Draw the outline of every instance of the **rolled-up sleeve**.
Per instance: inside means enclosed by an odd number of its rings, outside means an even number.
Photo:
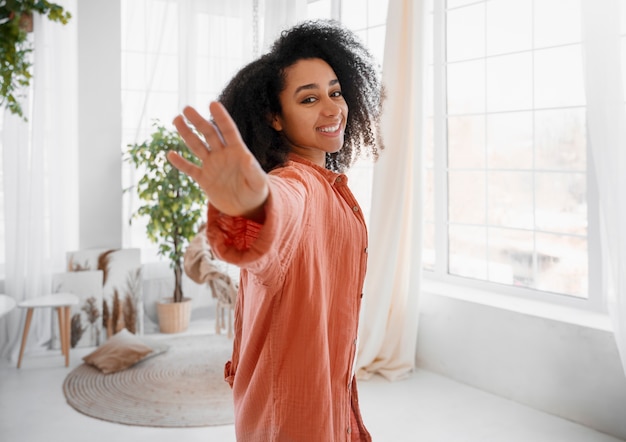
[[[269,195],[265,205],[265,220],[263,225],[241,217],[231,217],[220,212],[209,204],[207,230],[207,237],[215,254],[221,259],[259,275],[267,275],[282,276],[293,254],[292,252],[297,242],[301,240],[304,230],[303,217],[305,210],[307,186],[295,172],[284,172],[269,176]]]

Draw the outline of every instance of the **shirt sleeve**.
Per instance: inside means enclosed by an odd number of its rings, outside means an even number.
[[[306,181],[299,173],[292,171],[270,176],[268,200],[265,205],[265,222],[261,224],[239,217],[226,216],[210,204],[208,211],[207,237],[214,252],[220,259],[248,270],[258,275],[264,275],[263,279],[270,277],[282,277],[296,246],[304,234],[305,201],[307,202],[308,188]]]

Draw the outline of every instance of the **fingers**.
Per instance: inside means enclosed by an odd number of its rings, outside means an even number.
[[[185,159],[177,153],[173,151],[169,151],[167,154],[167,158],[170,163],[177,169],[186,174],[196,181],[200,180],[201,174],[201,170],[199,167]]]
[[[185,143],[189,148],[199,159],[203,161],[207,158],[209,151],[206,144],[187,124],[182,116],[177,116],[173,121],[173,123],[181,137],[182,137]]]
[[[243,144],[238,128],[230,115],[224,106],[218,102],[211,102],[209,108],[217,126],[219,132],[221,132],[222,140],[225,145],[236,145]]]
[[[202,134],[206,142],[199,137],[191,128],[182,116],[177,116],[174,120],[174,124],[178,131],[192,151],[201,159],[206,158],[207,151],[223,148],[227,146],[240,147],[244,146],[243,140],[235,123],[224,106],[218,102],[211,102],[209,108],[215,123],[206,119],[201,115],[192,107],[188,106],[184,108],[182,114],[187,120],[192,125]]]

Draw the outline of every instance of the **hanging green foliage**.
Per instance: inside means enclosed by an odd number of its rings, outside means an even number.
[[[19,102],[19,93],[28,87],[32,78],[32,64],[30,55],[33,50],[32,43],[28,40],[29,24],[32,24],[32,13],[38,13],[46,16],[49,20],[67,24],[72,15],[61,6],[44,0],[0,0],[0,106],[21,117],[26,120]]]
[[[175,273],[174,302],[182,302],[182,261],[185,249],[190,240],[195,236],[202,217],[205,212],[205,195],[199,186],[189,177],[172,166],[166,158],[167,151],[176,151],[188,160],[198,165],[198,161],[188,149],[177,132],[168,130],[156,121],[150,139],[140,144],[129,145],[124,159],[132,164],[142,176],[135,187],[126,190],[134,189],[143,203],[132,216],[131,220],[138,217],[147,217],[146,234],[153,243],[157,243],[159,255],[167,257]]]

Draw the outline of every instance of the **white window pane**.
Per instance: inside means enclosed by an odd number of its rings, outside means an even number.
[[[536,108],[585,105],[585,101],[581,45],[577,44],[569,46],[543,50],[535,51],[535,91],[534,98]]]
[[[146,23],[144,19],[146,12],[144,7],[145,3],[137,1],[128,1],[122,2],[121,27],[121,41],[122,45],[126,51],[141,51],[145,50],[146,40],[146,30],[145,25]]]
[[[621,0],[620,9],[620,13],[621,18],[620,22],[621,24],[621,32],[622,34],[626,34],[626,0]]]
[[[209,14],[198,14],[196,18],[196,36],[194,39],[194,43],[196,47],[196,52],[197,56],[205,57],[210,55],[211,30],[209,20]]]
[[[376,26],[368,29],[367,34],[367,46],[370,51],[380,66],[382,66],[384,53],[385,44],[386,30],[385,26]]]
[[[487,3],[487,55],[499,54],[509,52],[532,49],[532,2],[516,0],[495,0]]]
[[[240,61],[231,59],[221,59],[213,57],[213,58],[198,59],[196,67],[197,71],[196,84],[202,87],[201,92],[209,92],[213,95],[217,95],[230,79],[237,69],[241,65]]]
[[[146,33],[144,37],[147,45],[146,50],[149,52],[159,51],[172,54],[178,52],[178,8],[176,3],[171,1],[151,1],[146,11]]]
[[[447,15],[447,47],[446,56],[448,61],[452,61],[482,57],[485,55],[485,7],[484,3],[477,4],[449,11]]]
[[[358,30],[354,30],[354,28],[351,28],[356,36],[363,42],[367,43],[367,31],[366,29]]]
[[[434,200],[434,171],[431,169],[425,169],[424,190],[423,199],[423,216],[425,221],[430,222],[434,222],[435,217]]]
[[[215,95],[220,92],[240,65],[240,61],[233,59],[223,59],[202,57],[195,60],[196,64],[196,87],[199,92]]]
[[[476,3],[476,0],[447,0],[447,4],[446,4],[448,8],[454,8],[474,3]],[[437,0],[440,1],[442,0]]]
[[[423,269],[428,270],[434,270],[436,259],[436,251],[434,242],[435,234],[435,227],[433,223],[425,222],[423,225],[423,232],[422,255],[422,265]]]
[[[541,0],[533,2],[535,10],[535,30],[535,47],[538,48],[572,43],[581,41],[581,4],[580,0]]]
[[[220,91],[215,91],[208,93],[198,93],[193,96],[190,100],[189,105],[199,110],[203,113],[208,109],[208,104],[212,101],[216,100]]]
[[[307,19],[328,19],[332,18],[331,13],[331,0],[318,0],[313,2],[309,2],[307,5]]]
[[[448,114],[480,113],[484,113],[485,109],[485,63],[483,59],[474,61],[454,63],[447,66],[447,70]]]
[[[539,172],[535,174],[536,192],[536,226],[539,230],[553,232],[583,235],[587,235],[587,196],[586,173],[561,173]]]
[[[563,109],[536,111],[535,116],[535,142],[536,152],[535,165],[536,169],[581,171],[586,170],[586,124],[585,117],[586,113],[583,108],[576,109]]]
[[[163,124],[169,125],[175,116],[178,109],[178,95],[175,91],[170,93],[164,92],[152,92],[148,98],[146,108],[149,109],[149,118],[150,122],[155,119],[159,120]]]
[[[205,91],[207,87],[215,84],[215,78],[211,78],[212,66],[215,62],[212,58],[204,56],[200,56],[195,59],[196,83],[198,90]]]
[[[367,25],[367,9],[361,0],[342,0],[341,5],[341,21],[349,28],[353,30],[364,29]]]
[[[488,280],[499,283],[518,286],[529,287],[533,287],[534,283],[534,274],[533,259],[534,249],[533,232],[531,231],[497,228],[488,228],[488,267],[489,273]]]
[[[240,32],[232,32],[236,29],[241,29],[242,25],[242,20],[238,18],[215,15],[207,15],[208,21],[206,25],[210,31],[213,37],[208,39],[208,54],[213,57],[226,58],[232,59],[235,58],[242,58],[244,54],[244,34]],[[228,36],[227,38],[216,38],[217,35]]]
[[[515,228],[523,228],[532,229],[534,225],[533,186],[533,179],[532,172],[518,172],[514,171],[498,172],[491,171],[487,173],[488,183],[488,221],[490,225]]]
[[[388,4],[388,0],[368,0],[368,26],[384,25],[386,23],[387,15]]]
[[[502,111],[528,109],[532,107],[532,53],[521,53],[518,54],[493,57],[487,60],[487,112]]]
[[[485,193],[485,176],[484,172],[474,171],[452,171],[448,173],[449,195],[449,220],[453,223],[483,224],[486,222],[485,215],[486,194]]]
[[[450,168],[485,168],[485,116],[469,116],[467,117],[450,117],[448,120],[448,163]]]
[[[147,84],[154,89],[152,90],[175,92],[178,90],[178,76],[179,72],[178,67],[178,56],[161,54],[162,55],[156,57],[148,56],[148,81],[152,82]]]
[[[122,89],[144,89],[147,81],[146,68],[146,58],[144,53],[124,52],[121,55]]]
[[[487,276],[486,231],[486,227],[462,226],[451,225],[448,230],[449,238],[449,273],[455,275],[485,280]]]
[[[487,117],[487,164],[490,169],[502,168],[509,169],[531,169],[533,165],[533,112],[510,112],[512,113],[492,114]]]
[[[144,102],[146,95],[145,91],[124,91],[122,95],[122,124],[124,128],[130,128],[143,127],[147,125],[147,120],[144,115],[143,121],[139,121],[141,116]],[[143,140],[136,140],[132,139],[131,143],[136,141],[140,142]]]
[[[537,259],[537,269],[538,279],[536,284],[538,289],[560,293],[565,293],[579,297],[586,298],[587,294],[588,279],[587,240],[583,238],[568,236],[536,233]]]

